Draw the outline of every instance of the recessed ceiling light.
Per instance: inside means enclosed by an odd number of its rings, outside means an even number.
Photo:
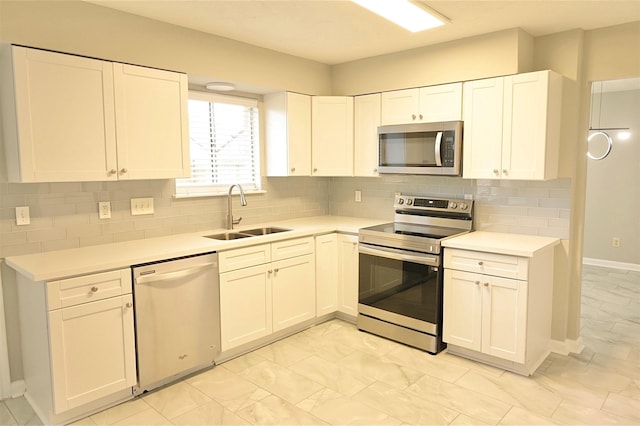
[[[223,82],[212,82],[206,84],[205,87],[207,90],[218,91],[230,91],[235,89],[235,85],[231,83]]]
[[[420,2],[407,0],[351,0],[355,3],[412,32],[417,32],[444,25],[445,23],[450,21],[447,18],[432,10]]]

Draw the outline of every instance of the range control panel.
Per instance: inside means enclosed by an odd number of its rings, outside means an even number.
[[[431,198],[418,196],[400,195],[395,198],[394,208],[402,210],[405,209],[431,211],[442,211],[468,213],[472,210],[473,200],[457,199],[451,199]]]

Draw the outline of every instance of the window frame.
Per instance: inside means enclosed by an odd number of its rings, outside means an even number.
[[[255,108],[256,128],[253,132],[254,144],[253,148],[254,152],[253,166],[255,170],[255,178],[253,183],[250,187],[246,182],[235,182],[226,184],[196,185],[180,185],[179,180],[188,180],[192,178],[182,178],[174,179],[174,198],[213,197],[227,195],[229,187],[233,184],[240,183],[243,187],[245,193],[250,194],[267,192],[262,189],[261,168],[262,168],[261,159],[261,125],[262,113],[260,107],[260,103],[258,99],[245,97],[219,94],[194,90],[189,90],[188,95],[188,100],[198,100],[213,103],[217,102],[242,106],[250,108]],[[191,151],[191,137],[189,145]]]

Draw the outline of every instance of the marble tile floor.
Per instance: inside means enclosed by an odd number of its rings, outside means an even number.
[[[640,425],[640,272],[585,266],[583,277],[582,332],[585,348],[580,355],[563,356],[552,354],[532,377],[524,377],[457,357],[444,352],[435,356],[359,331],[351,324],[338,320],[332,320],[218,366],[206,372],[78,421],[77,425],[219,425],[255,424],[274,425],[342,425],[351,424],[384,425],[543,424]],[[0,425],[40,423],[23,398],[0,402]]]

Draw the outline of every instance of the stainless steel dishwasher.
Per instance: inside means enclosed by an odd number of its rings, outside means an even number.
[[[138,384],[134,389],[134,394],[141,394],[147,391],[214,364],[214,359],[220,354],[220,323],[218,257],[217,253],[206,254],[132,266],[134,290]]]

